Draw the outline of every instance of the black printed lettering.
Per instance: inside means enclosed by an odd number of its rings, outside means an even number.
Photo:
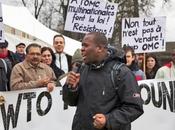
[[[23,100],[27,99],[27,122],[31,121],[31,117],[32,107],[32,98],[36,98],[36,93],[32,92],[27,92],[29,93],[24,93],[23,99],[25,99]]]
[[[37,105],[36,103],[37,112],[40,116],[44,116],[45,115],[50,111],[52,104],[52,98],[49,92],[45,91],[41,93],[40,94],[37,99]],[[47,108],[44,110],[41,109],[41,101],[43,97],[46,97],[48,101]]]

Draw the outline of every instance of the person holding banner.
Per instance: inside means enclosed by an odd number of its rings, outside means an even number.
[[[36,88],[43,87],[47,87],[48,89],[48,91],[52,91],[55,86],[55,82],[56,78],[52,68],[45,64],[40,62],[41,60],[41,46],[35,43],[31,43],[33,44],[28,45],[26,49],[26,57],[24,61],[20,63],[16,64],[12,70],[11,76],[10,80],[11,90],[18,90]]]
[[[119,58],[116,54],[116,51],[110,50],[107,43],[107,39],[104,34],[97,32],[91,32],[86,34],[82,42],[82,46],[81,50],[83,58],[83,63],[81,67],[79,66],[73,68],[73,71],[70,71],[67,77],[66,83],[63,87],[63,100],[71,106],[77,106],[77,109],[74,118],[72,126],[72,130],[95,130],[99,129],[104,130],[131,130],[131,122],[137,119],[143,112],[142,101],[140,95],[140,90],[134,75],[126,66],[125,64],[121,63],[122,65],[119,70],[115,73],[117,77],[113,80],[117,81],[116,84],[113,84],[111,74],[111,70],[115,64],[119,64]]]

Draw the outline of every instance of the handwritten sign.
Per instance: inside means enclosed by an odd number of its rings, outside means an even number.
[[[100,32],[105,34],[108,38],[112,37],[113,29],[116,16],[117,6],[117,4],[106,2],[108,1],[100,0],[70,0],[69,3],[69,5],[67,11],[67,16],[65,26],[65,30],[82,33],[94,32]]]
[[[3,23],[2,10],[2,6],[0,1],[0,45],[3,41],[4,43],[4,39],[3,28]]]
[[[164,51],[166,50],[165,31],[165,25],[166,17],[154,17],[152,18],[126,18],[122,19],[122,46],[126,45],[133,46],[134,49],[136,53],[153,52],[159,52]]]

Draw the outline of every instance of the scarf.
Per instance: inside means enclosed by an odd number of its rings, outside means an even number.
[[[5,52],[0,53],[0,58],[2,58],[3,59],[8,57],[8,51],[3,51]]]

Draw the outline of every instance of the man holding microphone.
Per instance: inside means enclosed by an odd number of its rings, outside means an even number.
[[[111,51],[107,46],[107,40],[104,34],[96,32],[92,32],[85,35],[82,42],[82,46],[81,50],[83,59],[83,63],[79,69],[72,69],[77,72],[71,71],[68,75],[66,83],[63,88],[63,100],[71,106],[77,106],[77,109],[74,118],[72,126],[72,130],[95,130],[99,129],[104,130],[131,130],[131,122],[136,119],[143,113],[142,102],[140,95],[140,90],[134,75],[124,64],[120,69],[118,82],[116,86],[114,86],[111,80],[111,70],[115,63],[119,62],[119,58],[116,54],[116,51]]]

